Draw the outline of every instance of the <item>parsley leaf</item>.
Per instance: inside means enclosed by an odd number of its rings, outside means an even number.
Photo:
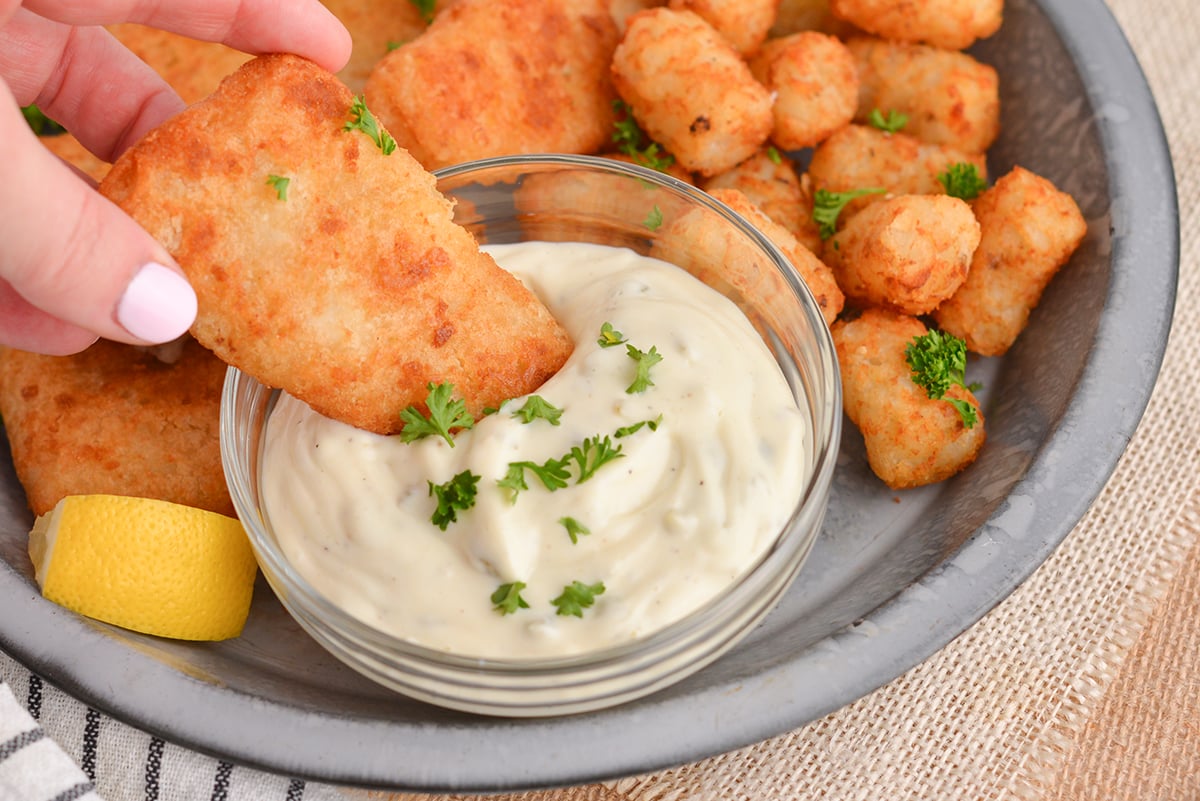
[[[654,384],[649,375],[650,369],[664,359],[657,351],[655,345],[648,351],[644,352],[632,345],[627,344],[627,355],[637,363],[637,373],[634,381],[626,390],[627,394],[641,393]]]
[[[842,210],[853,199],[870,194],[883,194],[887,190],[882,188],[873,188],[839,192],[834,192],[819,188],[814,194],[813,220],[817,222],[820,238],[825,241],[830,238],[836,233],[837,221]]]
[[[612,347],[626,342],[625,337],[621,332],[614,329],[611,323],[606,322],[601,325],[600,335],[597,342],[601,347]]]
[[[433,21],[436,4],[436,0],[409,0],[419,11],[422,21],[427,25]]]
[[[389,155],[396,149],[397,144],[393,137],[382,128],[375,117],[366,106],[363,96],[359,95],[354,97],[350,110],[350,120],[344,124],[343,131],[360,130],[372,139],[384,155]]]
[[[29,105],[21,108],[22,113],[27,123],[36,136],[57,136],[67,132],[61,125],[47,117],[36,105]]]
[[[528,603],[521,597],[520,592],[528,586],[523,582],[515,581],[502,584],[492,593],[490,597],[494,610],[503,615],[516,613],[520,609],[530,608]]]
[[[932,329],[926,334],[915,337],[906,347],[905,356],[912,373],[912,380],[926,391],[927,398],[945,400],[954,406],[968,429],[973,427],[978,421],[977,409],[967,401],[943,396],[955,384],[971,390],[965,383],[966,345],[962,339]]]
[[[665,173],[674,163],[674,156],[662,152],[659,145],[649,140],[636,121],[628,104],[621,100],[615,100],[612,107],[619,117],[614,123],[614,131],[610,140],[616,144],[619,152],[631,157],[634,162],[642,166]]]
[[[619,438],[623,438],[632,435],[644,427],[648,427],[652,431],[656,431],[658,426],[662,420],[661,413],[658,417],[652,420],[645,420],[626,426],[618,428],[614,433],[614,437]]]
[[[664,219],[663,214],[659,206],[655,205],[647,215],[642,224],[651,231],[655,231],[662,226]]]
[[[401,440],[407,444],[433,434],[441,436],[454,448],[454,441],[450,433],[452,429],[469,429],[474,427],[474,418],[466,411],[464,399],[450,400],[454,385],[450,383],[428,384],[426,404],[429,414],[427,419],[415,405],[411,405],[400,413],[404,426],[400,433]]]
[[[609,435],[602,438],[596,437],[585,438],[581,445],[572,447],[570,452],[564,460],[571,459],[578,465],[578,476],[576,480],[577,484],[585,482],[602,466],[608,462],[624,456],[621,452],[623,446],[619,445],[614,448]]]
[[[435,497],[437,506],[430,520],[444,532],[450,523],[457,521],[457,512],[466,510],[474,506],[480,476],[473,474],[468,470],[464,470],[445,483],[437,485],[428,480],[430,497]]]
[[[903,129],[907,123],[909,118],[908,115],[892,110],[887,110],[886,116],[880,109],[875,108],[868,114],[868,122],[871,126],[888,133],[896,133]]]
[[[987,183],[980,175],[975,164],[968,162],[958,162],[951,165],[936,177],[943,186],[947,194],[968,201],[974,199],[987,188]]]
[[[563,616],[574,616],[582,618],[584,609],[593,606],[596,596],[604,593],[606,589],[602,581],[588,586],[577,580],[568,585],[564,586],[562,594],[552,600],[552,604],[557,608],[557,614]]]
[[[554,406],[538,395],[531,395],[522,407],[512,413],[513,416],[521,418],[523,423],[528,424],[539,418],[547,420],[552,425],[558,426],[563,410]]]
[[[562,459],[548,459],[543,464],[539,465],[531,461],[510,462],[505,477],[496,481],[499,486],[510,491],[509,503],[515,503],[518,494],[529,488],[524,476],[526,470],[531,471],[549,491],[565,488],[568,484],[570,473],[567,467],[566,456]]]
[[[775,146],[772,145],[767,147],[766,154],[769,160],[776,165],[780,165],[784,162],[781,154]]]
[[[573,544],[577,544],[579,535],[586,535],[591,533],[589,529],[572,517],[568,516],[560,518],[558,522],[564,526]]]
[[[286,202],[288,187],[290,183],[290,178],[271,174],[267,178],[265,183],[273,188],[276,192],[278,199]]]

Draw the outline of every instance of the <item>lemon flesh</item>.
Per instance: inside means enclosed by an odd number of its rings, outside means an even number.
[[[239,636],[248,617],[257,565],[249,542],[239,520],[216,513],[159,500],[108,495],[67,496],[50,512],[37,518],[30,534],[29,551],[43,597],[87,617],[143,633],[183,640],[221,640]]]

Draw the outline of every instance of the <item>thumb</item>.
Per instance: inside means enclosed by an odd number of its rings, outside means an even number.
[[[196,313],[196,295],[167,252],[138,224],[40,144],[29,128],[6,85],[0,80],[0,163],[6,164],[4,180],[0,182],[0,291],[0,307],[11,311],[0,318],[0,342],[46,352],[70,352],[84,347],[96,336],[133,344],[156,344],[177,338],[190,328]]]

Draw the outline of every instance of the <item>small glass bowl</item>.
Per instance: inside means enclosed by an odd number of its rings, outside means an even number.
[[[813,467],[794,510],[770,550],[726,592],[678,622],[627,645],[566,658],[533,661],[467,658],[415,645],[368,626],[325,600],[287,561],[260,505],[259,476],[263,431],[278,392],[231,367],[222,394],[220,440],[228,485],[265,577],[285,608],[316,641],[352,668],[394,691],[440,706],[481,714],[526,717],[585,712],[633,700],[686,678],[730,649],[773,608],[797,575],[822,525],[841,433],[841,387],[834,346],[817,303],[782,253],[739,215],[701,191],[670,176],[612,159],[564,155],[531,155],[481,160],[437,171],[440,191],[456,200],[456,219],[482,242],[574,241],[627,247],[680,265],[729,297],[748,315],[774,354],[801,408],[808,410],[812,433],[805,456]]]

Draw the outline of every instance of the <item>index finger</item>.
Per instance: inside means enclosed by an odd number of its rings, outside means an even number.
[[[40,16],[70,25],[104,25],[122,22],[135,22],[201,40],[223,43],[241,51],[254,54],[285,52],[306,57],[328,70],[336,72],[348,61],[351,50],[350,35],[338,19],[317,0],[25,0],[24,7]]]

